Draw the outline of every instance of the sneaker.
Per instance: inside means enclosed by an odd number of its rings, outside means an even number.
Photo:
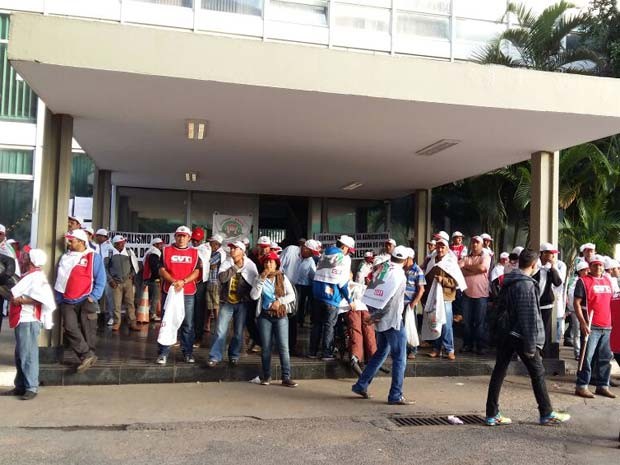
[[[540,417],[540,425],[557,425],[566,422],[570,420],[570,415],[566,413],[562,413],[553,411],[548,416]]]
[[[282,380],[282,386],[293,388],[298,386],[298,383],[289,378],[285,378],[287,379]]]
[[[395,401],[387,401],[388,405],[399,405],[403,406],[408,405],[414,405],[415,403],[415,401],[410,401],[403,397],[399,397],[401,398]]]
[[[190,354],[186,355],[184,355],[184,362],[190,364],[194,364],[195,362],[195,358]]]
[[[97,359],[98,359],[96,355],[91,355],[82,360],[80,364],[76,369],[77,374],[78,373],[82,373],[86,371],[89,368],[96,363]]]
[[[369,399],[373,397],[365,390],[361,390],[363,389],[356,388],[356,385],[353,385],[351,391],[352,389],[352,392],[360,396],[365,399]]]
[[[605,387],[597,387],[594,394],[609,398],[615,399],[616,395],[609,390],[609,388]]]
[[[334,361],[337,359],[332,355],[327,355],[329,356],[324,356],[320,359],[323,361]]]
[[[109,318],[107,322],[107,326],[113,326],[114,324],[114,320],[113,318]]]
[[[33,391],[27,390],[21,397],[22,400],[30,400],[34,399],[37,395],[37,393]]]
[[[486,425],[489,426],[495,426],[508,425],[512,423],[512,419],[505,417],[500,413],[499,412],[496,416],[492,417],[487,417],[485,420]]]
[[[261,378],[260,383],[261,385],[265,386],[269,386],[271,382],[271,378]]]
[[[22,396],[24,395],[26,391],[21,389],[13,388],[13,389],[6,391],[2,392],[0,395],[3,396]]]
[[[150,321],[156,322],[160,322],[161,320],[161,318],[159,316],[155,315],[151,316],[150,317]]]
[[[236,367],[238,365],[239,361],[238,359],[230,359],[229,363],[231,367]]]
[[[216,360],[210,359],[207,363],[207,367],[212,368],[216,366],[218,362]]]
[[[318,359],[318,356],[315,354],[308,354],[307,353],[306,358],[311,359]]]
[[[157,359],[156,360],[156,364],[162,365],[166,365],[167,361],[167,356],[163,355],[159,355]]]

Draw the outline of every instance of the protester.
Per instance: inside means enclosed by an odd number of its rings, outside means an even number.
[[[304,245],[301,246],[300,259],[295,270],[293,281],[297,291],[297,304],[296,323],[300,327],[304,327],[307,312],[312,310],[312,285],[316,269],[316,264],[313,257],[320,255],[320,244],[315,240],[311,239],[304,242]],[[295,345],[290,346],[293,351],[295,350]]]
[[[99,246],[99,245],[95,240],[95,235],[94,231],[92,227],[83,227],[82,229],[87,233],[88,241],[88,246],[93,249],[96,253],[100,253]]]
[[[497,265],[491,270],[489,278],[491,282],[497,279],[501,276],[505,274],[505,268],[508,264],[510,255],[506,252],[502,252],[499,257],[499,261]]]
[[[112,329],[114,331],[119,331],[121,324],[121,311],[123,305],[126,309],[126,315],[130,330],[135,331],[140,331],[140,328],[136,321],[134,278],[139,270],[138,260],[133,251],[125,247],[126,243],[126,239],[120,235],[115,235],[112,241],[113,248],[110,252],[110,255],[104,259],[104,262],[107,273],[108,283],[112,290],[114,305],[114,323]]]
[[[83,219],[79,217],[70,215],[69,217],[68,215],[68,232],[71,232],[82,228],[82,224],[85,223]]]
[[[436,240],[434,239],[430,239],[432,240],[427,241],[426,245],[427,247],[427,252],[421,267],[423,269],[421,270],[426,270],[428,264],[431,258],[434,256],[436,247]]]
[[[52,314],[56,307],[53,291],[44,273],[41,269],[47,262],[47,255],[41,249],[31,249],[29,253],[25,253],[22,261],[24,273],[18,283],[11,289],[12,297],[9,313],[9,319],[10,327],[15,329],[15,364],[17,372],[15,377],[13,389],[3,394],[19,396],[24,400],[30,400],[37,396],[39,385],[39,351],[38,338],[42,326],[49,331],[53,326]]]
[[[271,358],[272,336],[275,340],[280,359],[282,378],[282,385],[288,387],[296,387],[297,383],[291,379],[291,370],[289,348],[288,314],[295,303],[295,292],[289,280],[279,269],[280,261],[276,252],[271,252],[263,257],[264,271],[256,278],[250,294],[252,299],[257,300],[256,315],[263,348],[261,356],[262,360],[262,370],[261,385],[269,385],[271,381]]]
[[[571,320],[571,341],[575,360],[578,360],[581,352],[581,336],[580,325],[574,305],[574,292],[579,278],[587,276],[589,269],[589,265],[583,258],[576,263],[575,268],[576,275],[572,280],[568,287],[568,307]],[[582,301],[581,305],[582,311],[586,312],[586,303]]]
[[[113,326],[114,322],[114,301],[112,289],[106,280],[106,286],[102,297],[99,302],[100,307],[108,326]],[[109,232],[105,229],[98,229],[95,234],[95,242],[99,248],[99,254],[102,260],[103,261],[113,253],[113,247],[109,238]]]
[[[368,306],[370,313],[369,322],[375,324],[376,329],[377,349],[356,382],[352,387],[353,392],[365,398],[370,398],[368,387],[388,356],[392,358],[392,378],[390,390],[388,396],[388,405],[410,405],[414,403],[405,399],[402,390],[406,366],[406,344],[407,338],[402,315],[404,304],[404,297],[406,286],[406,278],[403,268],[409,254],[406,248],[402,246],[393,248],[391,261],[383,264],[380,270],[373,274],[373,280],[369,285],[362,301]]]
[[[230,321],[233,320],[233,336],[228,347],[229,362],[233,367],[238,364],[243,342],[243,331],[250,303],[250,291],[258,275],[257,267],[245,254],[246,248],[242,241],[227,244],[230,250],[230,257],[221,264],[218,277],[221,287],[220,307],[216,332],[209,356],[208,367],[215,367],[223,358],[223,353]],[[254,319],[253,313],[250,318]]]
[[[162,298],[164,305],[162,320],[165,314],[165,302],[171,287],[177,292],[183,291],[184,313],[184,318],[180,328],[181,349],[184,357],[184,362],[190,364],[196,363],[193,354],[194,330],[193,326],[194,316],[194,304],[196,288],[196,282],[202,266],[197,250],[189,246],[191,231],[187,226],[179,226],[174,233],[175,242],[163,248],[159,271],[162,282]],[[166,365],[171,346],[158,343],[158,356],[156,363],[162,365]]]
[[[610,335],[612,326],[611,315],[611,302],[613,295],[611,279],[604,275],[604,265],[603,258],[599,255],[590,256],[589,269],[589,274],[579,279],[576,285],[574,293],[574,307],[580,325],[580,329],[585,341],[582,340],[583,364],[577,375],[575,395],[586,398],[594,398],[595,396],[588,388],[592,375],[592,370],[595,369],[594,381],[596,385],[595,394],[611,398],[617,397],[609,389],[610,381],[612,353],[610,347]],[[586,313],[582,307],[584,301],[587,307]]]
[[[80,360],[77,370],[78,373],[84,372],[98,360],[95,354],[98,301],[102,296],[105,288],[106,278],[106,271],[101,257],[87,246],[88,239],[86,233],[80,228],[66,234],[68,250],[60,259],[57,270],[57,276],[54,288],[58,295],[56,300],[60,305],[65,338],[70,348]]]
[[[159,307],[161,302],[161,281],[159,273],[159,269],[161,261],[161,252],[164,246],[164,241],[160,238],[155,238],[150,242],[150,246],[145,254],[143,260],[143,283],[148,289],[150,302],[149,303],[149,320],[157,322],[161,320],[157,313]]]
[[[452,242],[450,246],[450,250],[456,255],[457,259],[461,259],[468,255],[468,251],[467,247],[463,243],[463,234],[459,231],[455,231],[452,235]]]
[[[463,291],[462,306],[464,321],[464,344],[460,352],[475,352],[481,356],[487,353],[486,319],[489,291],[489,279],[488,275],[491,257],[483,251],[483,241],[481,236],[474,236],[471,240],[471,251],[459,263],[466,282],[467,289]]]
[[[351,271],[351,260],[348,253],[354,252],[354,240],[350,236],[341,235],[335,246],[329,246],[319,260],[313,283],[313,299],[312,328],[310,338],[309,358],[317,358],[321,334],[323,338],[322,349],[322,360],[327,361],[334,360],[333,351],[334,328],[337,321],[339,302],[344,298],[350,305],[352,310],[356,310],[348,295],[348,283]]]
[[[497,344],[496,363],[490,379],[486,407],[486,424],[490,426],[508,425],[513,422],[499,412],[499,399],[500,391],[513,355],[515,352],[527,368],[538,407],[541,425],[553,425],[568,421],[570,415],[553,411],[545,381],[545,372],[542,361],[541,351],[545,342],[545,332],[540,313],[538,283],[531,277],[537,262],[537,253],[527,248],[521,252],[519,258],[519,269],[515,269],[505,276],[500,297],[508,316],[508,327],[505,335],[497,335]]]
[[[220,234],[216,234],[208,239],[209,244],[211,247],[211,257],[209,263],[209,277],[207,283],[206,296],[207,318],[206,328],[208,332],[212,332],[212,328],[217,319],[220,303],[220,286],[218,277],[220,265],[225,260],[226,255],[222,246],[223,238]]]
[[[442,348],[447,352],[447,358],[450,360],[455,360],[453,333],[453,321],[452,304],[455,299],[457,289],[464,291],[467,287],[463,276],[454,254],[449,252],[449,246],[448,241],[442,237],[437,240],[436,247],[436,255],[432,257],[427,266],[425,277],[426,281],[430,286],[435,280],[440,287],[443,293],[445,316],[445,322],[442,326],[440,337],[433,342],[433,351],[428,355],[432,358],[440,357]]]
[[[194,296],[195,300],[194,307],[194,330],[195,334],[194,347],[198,347],[202,344],[205,330],[206,313],[207,309],[206,294],[207,282],[209,278],[210,262],[212,250],[209,244],[204,242],[205,234],[203,229],[199,227],[195,227],[192,232],[191,241],[191,246],[197,250],[201,265],[196,282],[196,292]]]
[[[546,339],[545,345],[543,349],[543,354],[547,354],[549,344],[553,343],[552,336],[552,326],[554,324],[554,314],[553,310],[556,296],[552,286],[560,286],[564,283],[558,270],[556,254],[559,252],[553,244],[545,242],[540,245],[540,268],[534,273],[533,278],[539,283],[540,297],[540,306],[541,314],[545,329]]]
[[[408,248],[408,255],[404,267],[407,280],[404,298],[404,302],[405,312],[408,305],[412,308],[414,316],[416,314],[416,306],[420,303],[425,291],[426,282],[424,273],[418,265],[414,262],[415,254],[414,249]],[[417,351],[418,347],[414,347],[407,344],[407,358],[413,360],[416,358]],[[418,326],[416,322],[416,327]]]
[[[16,252],[6,238],[6,229],[4,225],[0,224],[0,330],[2,326],[4,305],[5,301],[11,297],[10,288],[17,282],[20,272],[19,264],[17,258]]]
[[[591,259],[592,259],[596,252],[596,245],[592,243],[585,243],[580,246],[579,250],[583,258],[589,263]]]
[[[360,264],[355,280],[358,283],[362,285],[367,286],[371,280],[372,276],[373,265],[375,257],[372,251],[369,251],[364,253],[364,260]]]
[[[381,257],[382,261],[385,262],[390,260],[391,258],[391,254],[392,252],[396,246],[396,242],[394,239],[390,238],[389,239],[385,241],[384,246],[382,252],[377,256]]]

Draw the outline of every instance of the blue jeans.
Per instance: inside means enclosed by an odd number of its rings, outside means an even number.
[[[594,367],[594,376],[597,387],[609,387],[610,376],[611,372],[611,361],[613,357],[610,347],[610,339],[611,329],[602,329],[593,327],[585,348],[586,351],[582,370],[578,371],[576,384],[577,388],[587,388],[590,382],[592,374],[592,370]],[[598,359],[596,363],[591,362],[596,358]]]
[[[319,343],[322,335],[323,339],[322,344],[322,357],[329,357],[333,355],[333,349],[334,331],[338,318],[338,308],[316,299],[312,303],[312,325],[310,337],[310,355],[317,355]]]
[[[194,295],[184,295],[184,300],[185,314],[183,322],[180,328],[180,336],[181,348],[184,355],[192,355],[193,351],[194,335],[194,328],[193,324],[194,318]],[[168,356],[170,352],[171,346],[167,346],[158,344],[159,350],[159,355]],[[167,295],[166,293],[162,293],[162,301],[165,302]],[[162,308],[162,319],[165,312]]]
[[[486,331],[486,318],[488,298],[484,297],[478,298],[473,298],[469,297],[464,293],[462,297],[461,307],[463,312],[464,332],[464,346],[472,349],[477,348],[478,350],[485,349],[487,340]]]
[[[376,331],[377,350],[368,363],[357,381],[353,387],[354,390],[362,391],[367,391],[368,387],[376,374],[385,361],[389,354],[392,359],[392,380],[390,390],[388,397],[388,402],[395,402],[399,400],[403,397],[402,389],[406,366],[406,356],[407,338],[404,323],[401,322],[401,327],[399,331],[393,328],[380,332]]]
[[[442,327],[441,336],[433,342],[433,347],[437,352],[441,351],[442,345],[448,353],[454,352],[453,333],[453,321],[452,302],[445,302],[444,305],[446,316],[446,323]]]
[[[282,375],[282,379],[290,379],[290,359],[288,337],[289,321],[288,317],[280,318],[274,318],[262,313],[258,319],[258,328],[262,344],[262,361],[263,379],[267,379],[271,378],[271,359],[272,337],[275,337],[277,349],[279,353]],[[295,320],[292,320],[291,324],[295,324]]]
[[[31,322],[19,323],[15,330],[15,338],[16,342],[15,351],[15,364],[17,372],[14,382],[15,389],[19,391],[28,391],[37,392],[39,384],[39,354],[38,339],[41,327],[41,322]]]
[[[243,302],[237,304],[221,303],[217,321],[216,335],[210,351],[209,359],[218,362],[222,361],[223,357],[223,351],[227,335],[229,323],[233,318],[233,335],[228,348],[228,355],[230,360],[235,360],[239,359],[243,341],[243,331],[245,324],[249,303]]]

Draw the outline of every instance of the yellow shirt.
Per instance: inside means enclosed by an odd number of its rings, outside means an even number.
[[[240,302],[240,298],[237,294],[238,285],[241,278],[241,273],[236,273],[238,274],[233,275],[230,281],[228,296],[228,302],[231,304],[236,304]]]

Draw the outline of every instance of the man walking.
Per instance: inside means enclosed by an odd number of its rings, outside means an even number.
[[[505,275],[496,310],[499,314],[507,312],[506,334],[496,334],[497,346],[496,363],[490,379],[486,407],[486,424],[490,426],[507,425],[513,422],[499,412],[499,397],[501,388],[514,353],[516,353],[527,368],[538,406],[541,425],[554,425],[570,420],[570,415],[553,411],[545,380],[545,372],[542,361],[541,351],[545,341],[545,333],[540,311],[538,284],[531,276],[538,260],[537,253],[529,249],[524,249],[519,256],[519,268]]]
[[[95,354],[98,301],[103,294],[106,281],[106,274],[102,259],[87,245],[88,239],[86,233],[79,228],[65,235],[69,249],[61,258],[58,265],[56,282],[54,288],[58,294],[57,301],[60,305],[66,341],[79,359],[80,363],[77,368],[78,373],[85,371],[95,363],[97,359]]]
[[[376,328],[377,350],[371,358],[357,381],[352,387],[353,392],[365,398],[370,398],[368,387],[389,354],[392,359],[392,380],[387,404],[394,405],[410,405],[414,403],[405,399],[402,390],[406,365],[406,352],[407,338],[403,319],[404,297],[406,285],[406,279],[403,267],[409,253],[405,247],[398,246],[393,249],[390,261],[383,264],[373,275],[373,280],[368,287],[362,300],[368,307],[370,314],[370,323],[374,323]]]
[[[121,324],[121,311],[123,304],[126,308],[126,313],[129,326],[131,331],[139,331],[140,328],[136,321],[135,302],[134,277],[138,271],[138,261],[133,251],[125,247],[126,241],[124,237],[120,235],[116,235],[112,240],[113,248],[104,260],[109,285],[112,289],[114,305],[114,324],[112,328],[113,331],[119,331]]]

